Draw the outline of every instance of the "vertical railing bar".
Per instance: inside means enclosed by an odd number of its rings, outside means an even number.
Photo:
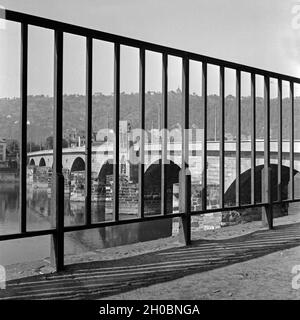
[[[256,195],[256,178],[255,174],[256,160],[256,77],[254,73],[251,73],[251,204],[255,204],[256,202],[255,193]]]
[[[180,190],[180,212],[183,214],[182,219],[182,228],[185,244],[187,245],[191,243],[191,177],[189,169],[189,60],[187,57],[183,57],[182,60],[182,155],[181,163]]]
[[[241,162],[241,72],[240,70],[236,70],[236,98],[237,103],[236,105],[237,119],[236,146],[236,205],[240,207],[240,184]]]
[[[114,221],[119,221],[119,129],[120,107],[120,44],[115,42],[114,51],[114,120],[113,118],[114,124],[114,135],[115,133],[114,142],[114,157],[113,162],[114,160],[113,181],[113,212],[114,218],[113,216]]]
[[[182,151],[181,153],[182,157],[181,162],[181,166],[183,174],[182,178],[183,186],[182,190],[184,190],[184,195],[182,198],[184,203],[183,204],[184,212],[185,214],[190,211],[189,207],[190,199],[187,198],[187,193],[185,192],[187,189],[187,177],[186,172],[188,168],[189,160],[189,130],[188,132],[189,126],[189,60],[186,58],[182,58],[182,98],[183,102],[182,107]]]
[[[262,198],[262,202],[269,202],[271,189],[270,191],[269,188],[269,177],[270,171],[269,173],[270,163],[270,79],[267,75],[264,78],[264,105],[265,103],[264,110],[264,170],[265,174],[264,175],[266,192],[264,192],[266,198],[263,200]]]
[[[280,203],[281,202],[282,198],[282,80],[278,78],[278,182],[277,195],[277,199]]]
[[[91,37],[87,37],[86,40],[86,129],[85,127],[86,133],[85,156],[86,160],[85,181],[85,199],[86,221],[86,225],[91,225],[91,169],[92,147],[92,82],[93,76],[92,72],[93,66],[92,68],[93,58],[93,40]]]
[[[203,110],[203,129],[202,150],[202,211],[206,211],[207,207],[207,64],[206,62],[202,62],[202,88]]]
[[[140,51],[139,78],[139,94],[140,120],[141,134],[140,138],[139,161],[139,217],[142,218],[144,217],[144,164],[145,156],[144,158],[145,150],[145,49],[141,47]]]
[[[220,191],[219,189],[220,207],[224,209],[224,145],[225,113],[225,89],[224,66],[220,66],[220,124],[219,122],[220,129],[220,133],[219,140],[220,138],[219,169],[219,175],[220,173],[219,179]]]
[[[161,174],[161,214],[167,214],[167,182],[166,178],[167,160],[167,128],[168,120],[167,122],[168,116],[168,57],[167,53],[163,53],[162,58],[162,99],[161,118],[161,122],[160,127],[161,125],[162,147]]]
[[[290,82],[290,98],[291,102],[290,115],[291,122],[290,127],[290,186],[291,196],[291,200],[294,200],[294,83],[292,82]]]
[[[21,80],[20,85],[21,93],[20,91],[21,103],[20,122],[21,126],[20,145],[20,209],[20,232],[25,234],[27,227],[27,212],[26,196],[27,190],[26,186],[27,146],[27,100],[28,78],[28,25],[23,23],[21,25]]]
[[[262,219],[263,225],[268,225],[269,229],[273,229],[273,207],[272,202],[273,204],[272,187],[272,171],[270,165],[270,76],[264,76],[264,167],[262,175],[262,203],[266,203],[265,204],[262,209]]]
[[[62,142],[63,120],[63,31],[55,30],[55,43],[54,66],[54,135],[53,158],[53,185],[54,187],[52,192],[53,200],[53,208],[56,215],[56,232],[54,236],[54,247],[56,263],[56,268],[58,271],[63,269],[64,265],[64,180],[62,172]]]

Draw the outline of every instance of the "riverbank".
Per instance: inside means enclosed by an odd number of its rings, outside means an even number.
[[[120,246],[95,250],[93,251],[82,252],[79,254],[65,255],[65,264],[68,265],[87,262],[106,261],[120,260],[124,258],[133,257],[145,254],[149,254],[163,250],[184,246],[180,241],[178,236],[173,236],[171,237],[161,238],[156,240],[141,242]],[[209,230],[201,232],[199,231],[192,233],[192,240],[219,240],[228,239],[249,234],[259,230],[266,230],[266,228],[262,226],[260,221],[252,221],[254,222],[225,227],[214,230]],[[7,280],[17,279],[32,276],[44,274],[53,273],[54,269],[50,263],[50,258],[46,257],[45,259],[20,263],[17,263],[5,266],[7,274]],[[290,223],[297,222],[297,219],[294,215],[281,218],[280,223]]]
[[[261,227],[261,222],[247,223],[215,230],[211,230],[201,233],[196,241],[197,234],[193,234],[193,244],[187,247],[182,245],[177,238],[173,237],[118,247],[98,250],[79,255],[70,255],[65,257],[66,264],[66,271],[56,274],[50,266],[48,258],[41,261],[23,264],[11,265],[7,267],[8,282],[6,291],[0,291],[0,298],[10,297],[46,299],[66,299],[70,298],[85,299],[202,299],[261,299],[278,298],[299,299],[299,293],[291,287],[292,275],[291,270],[294,265],[300,264],[300,217],[298,209],[288,215],[274,220],[275,229],[271,231]]]
[[[133,257],[137,257],[140,255],[149,254],[172,248],[184,247],[177,236],[172,236],[155,240],[130,244],[126,245],[94,250],[92,251],[80,252],[80,254],[73,254],[65,255],[65,264],[69,265],[88,262],[115,261],[126,258]],[[253,221],[251,222],[229,226],[218,229],[192,232],[192,240],[197,241],[201,240],[205,241],[214,240],[218,241],[232,239],[249,235],[255,232],[260,231],[267,230],[267,228],[262,226],[261,221]],[[52,273],[56,270],[51,266],[49,257],[34,261],[13,264],[6,266],[7,280],[10,280],[39,275]],[[289,215],[274,219],[274,227],[284,225],[295,224],[300,222],[300,204],[293,204],[290,208]]]
[[[300,300],[300,290],[292,289],[292,281],[295,274],[292,274],[292,268],[296,265],[300,265],[300,246],[291,249],[283,250],[255,259],[216,269],[180,278],[175,280],[140,288],[127,292],[115,295],[111,295],[102,299],[117,300],[158,300],[162,299],[171,300],[222,300],[226,299],[239,300],[262,300],[266,299],[277,300]]]
[[[294,265],[299,263],[300,229],[300,223],[276,225],[274,230],[263,229],[237,237],[223,240],[195,240],[191,246],[179,246],[144,254],[134,254],[130,257],[111,260],[112,259],[67,265],[65,271],[60,273],[46,274],[8,281],[6,290],[0,290],[0,299],[101,299],[105,298],[128,299],[230,299],[249,298],[258,299],[298,298],[291,286],[293,276],[290,271]],[[243,286],[249,285],[248,292],[244,297]],[[275,288],[275,292],[270,291],[272,284]],[[286,290],[281,295],[282,287]]]

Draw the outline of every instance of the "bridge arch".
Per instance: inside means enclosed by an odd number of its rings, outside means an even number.
[[[160,163],[161,159],[161,156],[159,155],[151,155],[151,156],[149,159],[146,155],[145,158],[145,165],[144,165],[146,172],[153,164],[157,164]],[[175,157],[172,159],[168,159],[168,163],[171,164],[171,163],[175,164],[179,167],[181,167],[181,156],[179,157]]]
[[[101,184],[105,184],[106,182],[106,177],[113,174],[113,161],[114,160],[110,159],[104,162],[101,167],[98,176],[98,180]]]
[[[146,187],[147,182],[151,183],[155,183],[159,177],[160,181],[161,178],[161,159],[158,159],[150,164],[146,170],[144,175],[145,185]],[[167,183],[178,183],[179,181],[179,171],[181,170],[180,166],[171,160],[168,160],[169,163],[166,166]]]
[[[150,165],[145,172],[144,177],[144,191],[145,199],[144,197],[145,212],[152,214],[160,213],[161,207],[160,208],[161,188],[161,167],[162,163],[161,158]],[[174,208],[178,207],[178,194],[173,193],[173,185],[179,183],[179,173],[181,169],[177,164],[170,160],[166,167],[166,184],[167,194],[166,205],[168,213],[173,212]]]
[[[42,157],[39,162],[39,167],[43,167],[46,166],[46,163],[44,158]]]
[[[35,160],[33,159],[31,159],[29,163],[30,166],[35,166]]]
[[[71,172],[80,171],[84,171],[85,169],[85,162],[82,157],[78,157],[76,158],[75,158],[71,166],[71,170],[70,170]]]
[[[251,168],[243,172],[240,176],[240,188],[244,191],[240,193],[241,201],[242,205],[243,204],[251,203]],[[255,179],[256,185],[255,196],[256,202],[261,202],[262,186],[262,171],[265,165],[260,165],[255,167]],[[288,199],[288,187],[290,179],[290,167],[282,165],[282,200]],[[277,201],[278,172],[278,164],[271,164],[271,189],[273,201]],[[236,184],[236,180],[234,180],[225,193],[224,197],[225,203],[230,204],[235,204]],[[294,169],[294,176],[299,172]]]

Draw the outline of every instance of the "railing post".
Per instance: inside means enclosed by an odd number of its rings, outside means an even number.
[[[225,136],[225,74],[224,67],[220,65],[220,120],[219,124],[220,128],[219,143],[220,148],[219,151],[219,187],[220,185],[219,194],[219,203],[221,208],[224,208],[224,186],[225,178],[224,174],[225,152],[225,142],[224,144]]]
[[[256,177],[255,173],[256,163],[256,77],[254,73],[251,73],[251,204],[255,206],[256,200]]]
[[[188,246],[191,242],[191,174],[188,168],[189,162],[189,62],[188,58],[183,58],[182,65],[182,121],[183,121],[182,126],[182,167],[180,171],[179,183],[180,187],[180,213],[182,213],[182,216],[180,224],[180,240],[184,242]]]
[[[167,159],[167,138],[168,116],[168,54],[163,52],[162,59],[162,94],[161,117],[160,129],[161,135],[161,214],[165,216],[168,212],[168,207],[167,202],[168,204],[167,187],[167,178],[166,176],[168,160]]]
[[[289,129],[290,149],[290,168],[289,187],[289,193],[290,197],[288,197],[292,200],[294,200],[294,86],[293,82],[290,82],[290,103],[291,101],[290,108],[290,124]]]
[[[28,25],[23,23],[21,26],[21,81],[20,86],[21,92],[20,96],[21,100],[21,105],[20,122],[21,126],[20,145],[20,229],[21,233],[25,233],[27,228],[27,215],[26,211],[27,207],[26,200],[27,187],[26,183],[27,157],[27,107],[28,67]]]
[[[114,149],[113,151],[114,155],[113,164],[114,162],[113,169],[113,220],[118,222],[119,218],[119,169],[120,171],[119,164],[119,143],[120,139],[119,134],[120,109],[120,44],[115,42],[114,49],[114,109],[113,114],[114,134]]]
[[[52,215],[55,215],[55,219],[52,219],[53,226],[56,225],[56,230],[52,237],[51,242],[51,246],[50,255],[51,265],[55,268],[57,272],[64,270],[64,178],[62,174],[53,175],[52,196],[52,206],[53,210],[52,211]]]
[[[93,66],[93,42],[92,38],[87,37],[86,40],[86,124],[85,129],[86,133],[85,156],[86,161],[85,180],[85,196],[86,224],[89,225],[91,224],[91,184],[92,150],[92,84],[93,76],[92,72]]]
[[[282,149],[283,151],[282,144],[282,81],[280,78],[278,81],[278,125],[279,123],[278,130],[278,172],[277,177],[278,175],[277,192],[277,201],[281,203],[282,199]]]
[[[179,199],[180,207],[179,209],[182,214],[179,225],[179,240],[186,245],[191,245],[191,208],[190,204],[191,194],[191,174],[187,168],[182,168],[179,173],[179,190],[180,194]]]
[[[139,157],[140,155],[139,168],[139,196],[139,217],[144,219],[144,174],[145,152],[145,51],[142,47],[140,50],[139,73],[139,98],[140,120],[141,131],[140,142],[140,152]]]
[[[269,167],[268,169],[264,168],[262,170],[262,175],[261,179],[262,183],[262,202],[268,203],[266,205],[262,207],[262,224],[264,227],[268,227],[269,229],[273,229],[273,215],[272,194],[271,190],[272,186],[271,184],[272,174],[272,169]],[[268,173],[266,173],[266,170],[268,170]],[[266,181],[266,176],[268,177]]]
[[[207,205],[207,66],[206,62],[202,62],[202,88],[203,110],[203,127],[202,148],[201,154],[202,160],[202,193],[201,191],[202,197],[202,211],[206,211]]]
[[[58,30],[55,31],[54,64],[54,136],[53,159],[52,192],[52,223],[56,228],[51,240],[51,264],[59,271],[63,270],[64,266],[64,178],[62,172],[62,124],[63,116],[62,118],[63,100],[63,32]]]
[[[241,201],[240,178],[241,172],[241,72],[240,70],[236,70],[236,114],[237,119],[236,140],[236,205],[240,207]]]
[[[267,225],[271,230],[273,227],[273,208],[272,204],[271,183],[271,179],[272,171],[270,165],[270,78],[266,76],[264,78],[264,140],[264,168],[262,171],[262,202],[267,204],[262,208],[262,222],[264,226]]]

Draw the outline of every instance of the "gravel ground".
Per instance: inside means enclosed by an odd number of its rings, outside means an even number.
[[[79,263],[101,261],[109,261],[122,259],[160,251],[162,250],[185,246],[179,241],[178,237],[173,237],[163,238],[151,241],[143,242],[121,246],[91,251],[78,255],[65,255],[65,264],[70,265]],[[215,230],[208,230],[204,232],[195,232],[191,235],[193,240],[219,240],[230,239],[235,237],[247,235],[259,230],[267,230],[262,226],[260,221],[256,221],[254,222],[231,226]],[[53,273],[54,269],[51,267],[49,258],[44,258],[46,259],[30,262],[18,263],[6,266],[7,280],[17,279],[32,276],[44,274]],[[281,224],[291,222],[290,216],[286,221],[281,220]]]
[[[248,261],[213,270],[184,277],[179,279],[158,284],[105,298],[103,299],[118,300],[136,300],[143,299],[147,300],[156,299],[176,300],[180,299],[192,300],[196,299],[205,300],[212,299],[216,300],[221,299],[273,299],[300,299],[300,289],[296,290],[292,288],[292,279],[294,275],[291,272],[294,265],[300,265],[300,246],[295,248],[281,251]]]
[[[51,279],[62,279],[72,284],[74,290],[62,297],[68,298],[75,294],[79,298],[90,298],[127,299],[300,299],[300,290],[294,290],[291,285],[293,276],[291,272],[293,266],[300,265],[300,239],[299,234],[300,210],[291,210],[289,215],[274,220],[275,231],[268,231],[262,227],[260,221],[227,227],[217,230],[193,233],[195,245],[190,247],[184,247],[177,238],[173,237],[118,247],[98,250],[75,256],[65,256],[66,265],[77,265],[67,267],[66,272],[56,275],[49,262],[49,258],[40,261],[11,265],[6,267],[7,277],[15,288],[21,284],[29,293],[31,289],[30,280],[38,287],[40,281],[44,282],[43,286],[52,286]],[[179,261],[176,252],[183,253],[180,264],[186,262],[184,257],[188,254],[197,264],[190,271],[178,266],[165,274],[165,269],[153,274],[153,280],[157,276],[157,281],[149,281],[146,274],[134,284],[135,280],[128,278],[126,284],[122,283],[123,279],[115,279],[112,272],[126,272],[127,268],[135,268],[139,273],[143,269],[142,265],[161,265]],[[112,292],[101,293],[102,276],[98,270],[102,270],[115,282]],[[62,288],[60,284],[52,298],[59,298]],[[98,287],[92,290],[88,288],[91,284]],[[208,247],[218,251],[217,256]],[[92,276],[96,278],[94,282],[88,279]],[[200,253],[188,253],[190,249]],[[219,265],[214,266],[217,257]],[[120,283],[125,289],[119,289]],[[78,272],[82,272],[81,276],[77,276]],[[279,227],[286,225],[287,229]]]

